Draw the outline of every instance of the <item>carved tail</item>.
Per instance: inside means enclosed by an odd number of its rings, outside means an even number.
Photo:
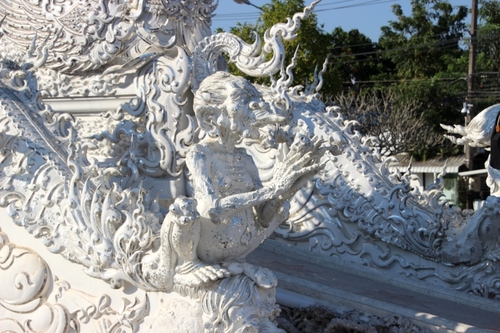
[[[158,290],[167,291],[171,290],[173,286],[173,277],[175,273],[175,268],[177,261],[177,254],[171,243],[173,230],[175,222],[172,213],[168,213],[162,225],[161,232],[161,245],[158,252],[151,261],[145,261],[142,268],[144,275],[150,284],[156,287]]]
[[[226,53],[231,61],[243,72],[248,75],[256,77],[265,77],[276,73],[283,67],[285,50],[284,49],[283,40],[292,40],[296,37],[296,33],[299,29],[301,20],[306,19],[320,0],[316,0],[310,5],[304,8],[303,12],[295,14],[292,19],[288,19],[286,23],[278,23],[266,31],[264,38],[265,42],[263,48],[259,36],[255,34],[256,41],[251,45],[244,42],[241,38],[230,33],[221,33],[207,37],[201,41],[193,52],[193,76],[192,89],[196,90],[203,79],[221,69],[219,61],[221,57],[222,53]],[[272,53],[272,58],[268,61],[266,61],[268,53]]]

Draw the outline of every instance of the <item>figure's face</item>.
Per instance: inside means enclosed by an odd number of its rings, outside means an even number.
[[[229,96],[224,103],[228,114],[230,126],[230,130],[234,133],[244,137],[259,138],[259,133],[258,129],[273,121],[269,117],[271,114],[269,104],[265,102],[261,94],[252,86],[250,85],[244,89],[235,89],[229,92]]]
[[[268,125],[274,125],[285,122],[286,118],[272,113],[269,105],[263,98],[261,93],[249,82],[245,79],[240,77],[236,77],[224,72],[217,72],[203,81],[195,95],[194,102],[194,109],[201,128],[212,138],[219,138],[233,142],[238,142],[245,138],[260,139],[261,136],[260,129]]]

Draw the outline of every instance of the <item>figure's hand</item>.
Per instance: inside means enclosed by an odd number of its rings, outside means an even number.
[[[275,187],[276,194],[279,195],[291,189],[298,179],[305,175],[316,173],[320,168],[319,159],[327,149],[321,147],[324,141],[316,137],[312,140],[304,133],[298,133],[295,138],[288,152],[279,154],[280,158],[278,162],[275,166],[273,178],[273,184]]]
[[[232,262],[230,263],[221,265],[225,268],[233,275],[238,275],[243,273],[244,269],[244,267],[242,263],[236,262]]]

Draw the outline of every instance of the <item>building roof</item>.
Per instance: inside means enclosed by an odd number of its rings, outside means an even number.
[[[484,169],[480,169],[468,171],[458,172],[459,176],[467,177],[481,175],[487,175],[488,171],[485,167]]]
[[[401,172],[406,171],[410,162],[412,163],[411,170],[412,173],[441,173],[446,164],[446,173],[457,173],[461,171],[466,171],[467,169],[465,165],[465,155],[456,156],[443,158],[444,157],[437,157],[423,161],[411,161],[411,156],[404,154],[406,155],[397,155],[399,162],[393,162],[389,163],[389,170],[392,172],[397,170]]]

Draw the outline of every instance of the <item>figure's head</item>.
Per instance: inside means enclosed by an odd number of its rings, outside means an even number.
[[[175,199],[174,203],[171,204],[169,208],[169,213],[175,217],[175,222],[180,225],[184,225],[191,224],[199,215],[199,214],[196,208],[196,201],[195,199],[183,196],[180,196]]]
[[[218,72],[204,79],[194,97],[194,110],[200,127],[211,137],[217,137],[224,133],[229,131],[238,135],[242,138],[250,137],[255,138],[259,137],[258,129],[269,124],[273,124],[284,121],[286,119],[270,112],[269,104],[264,100],[260,92],[248,81],[241,77],[234,76],[225,72]]]

